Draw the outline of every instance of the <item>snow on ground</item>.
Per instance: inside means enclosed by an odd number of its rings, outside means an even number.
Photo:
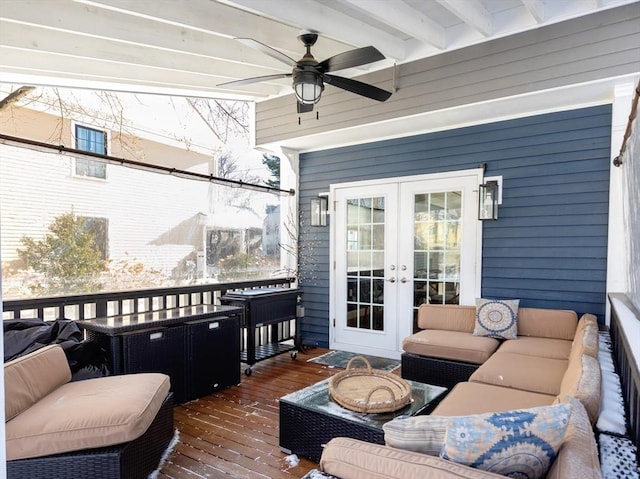
[[[610,432],[619,435],[626,435],[626,428],[625,413],[622,398],[622,391],[619,376],[616,374],[612,356],[611,340],[608,332],[601,332],[599,346],[599,360],[602,373],[602,392],[601,409],[599,417],[597,421],[597,430],[605,432]]]
[[[599,433],[598,440],[600,454],[601,468],[603,479],[640,479],[640,471],[636,458],[636,448],[626,434],[626,421],[620,382],[618,375],[615,371],[612,356],[611,339],[608,331],[600,331],[599,357],[602,374],[602,397],[600,414],[596,427]],[[640,337],[640,323],[636,320],[634,315],[633,320],[639,328],[636,337]],[[625,324],[625,331],[630,331]],[[616,311],[620,311],[616,304]],[[636,354],[636,360],[640,356]]]
[[[286,471],[290,469],[298,466],[300,461],[297,455],[293,454],[292,454],[285,457],[284,460],[287,463],[288,467],[283,471]]]

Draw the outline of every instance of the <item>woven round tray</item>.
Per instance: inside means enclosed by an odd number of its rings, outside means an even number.
[[[329,382],[329,392],[333,400],[345,408],[358,412],[367,413],[378,413],[395,411],[409,404],[411,400],[411,389],[408,383],[401,378],[388,372],[371,368],[370,364],[363,356],[356,356],[349,361],[346,369],[332,377]],[[352,363],[357,360],[362,361],[366,368],[353,368]]]

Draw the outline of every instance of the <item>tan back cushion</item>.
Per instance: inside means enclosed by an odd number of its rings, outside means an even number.
[[[475,320],[476,310],[475,306],[455,305],[423,304],[419,307],[418,314],[418,326],[422,329],[432,329],[458,331],[473,333],[475,326]]]
[[[9,421],[30,407],[38,401],[67,382],[71,380],[71,372],[64,352],[59,345],[50,345],[6,363],[4,369],[5,391],[5,420]]]
[[[388,422],[383,425],[384,437],[386,445],[395,448],[428,454],[434,456],[439,456],[443,444],[448,423],[450,418],[444,416],[421,415],[413,417],[401,417]]]
[[[582,353],[587,354],[597,359],[599,350],[599,329],[596,316],[589,314],[584,314],[580,319],[578,323],[575,337],[573,343],[573,348],[581,348]]]
[[[324,448],[320,462],[320,469],[324,472],[338,478],[361,479],[409,479],[413,478],[428,479],[504,479],[504,476],[458,464],[450,461],[424,454],[365,442],[344,437],[338,437],[329,441]]]
[[[532,308],[524,308],[520,307],[518,311],[518,336],[529,336],[570,340],[574,339],[578,320],[577,315],[574,311]]]
[[[566,395],[572,396],[579,400],[584,406],[592,424],[595,424],[599,413],[601,393],[601,372],[598,360],[593,357],[586,354],[576,354],[572,352],[568,367],[561,383],[560,389],[559,398]]]
[[[598,451],[592,427],[585,409],[579,401],[572,397],[569,396],[562,398],[562,402],[568,402],[571,406],[571,416],[563,444],[559,452],[545,479],[565,479],[569,478],[590,479],[601,479],[601,470],[598,458]]]

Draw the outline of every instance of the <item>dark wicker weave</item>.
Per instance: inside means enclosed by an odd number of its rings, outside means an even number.
[[[279,405],[280,411],[280,445],[284,450],[304,456],[318,462],[322,453],[322,445],[327,443],[331,439],[337,437],[347,437],[377,444],[384,444],[384,433],[382,429],[374,428],[343,420],[339,417],[328,414],[323,414],[280,401]]]
[[[173,420],[173,401],[170,393],[147,431],[140,437],[128,443],[102,448],[86,450],[36,458],[7,461],[7,479],[146,479],[158,466],[164,452],[171,441],[174,433]]]
[[[479,364],[474,364],[421,356],[408,353],[403,353],[401,357],[401,372],[402,378],[429,384],[437,385],[446,387],[450,389],[458,383],[467,381],[472,373],[479,368]]]
[[[126,374],[154,372],[163,373],[170,376],[171,389],[174,403],[179,404],[185,402],[185,352],[184,325],[167,328],[158,328],[128,332],[121,335],[122,341],[123,363]]]

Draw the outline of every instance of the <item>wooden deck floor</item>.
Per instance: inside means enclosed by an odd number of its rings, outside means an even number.
[[[279,449],[279,411],[278,398],[335,374],[340,370],[306,361],[311,358],[326,353],[326,349],[317,348],[298,355],[294,361],[287,353],[256,364],[250,377],[243,374],[241,384],[174,408],[174,423],[179,432],[179,441],[160,471],[159,479],[211,478],[288,479],[299,478],[318,465],[300,456],[298,465],[287,459],[287,454]]]

